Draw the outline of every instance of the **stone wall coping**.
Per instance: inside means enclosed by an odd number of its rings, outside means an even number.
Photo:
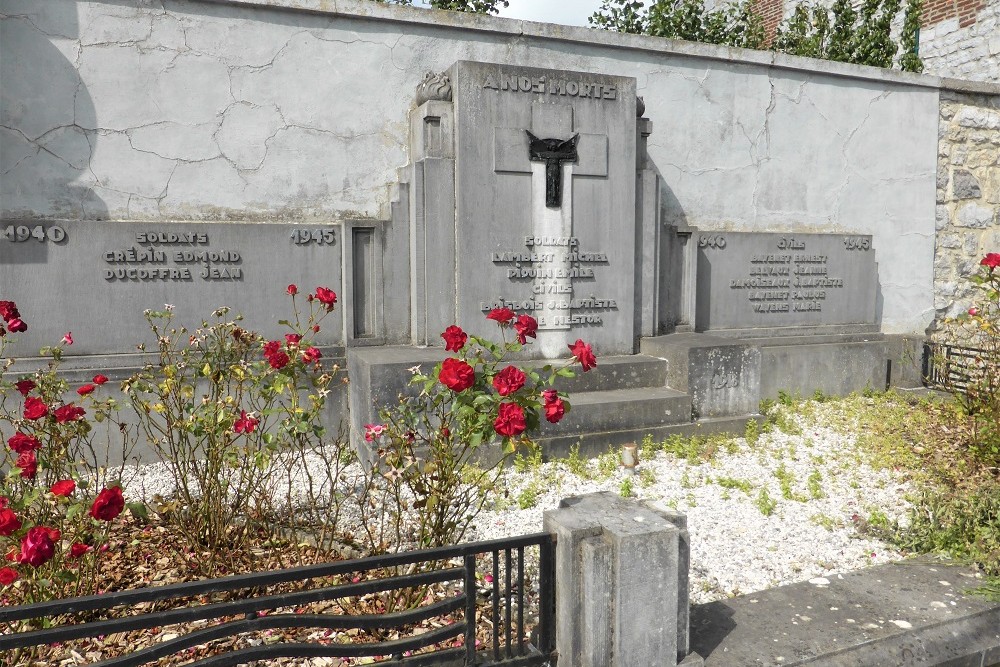
[[[384,4],[368,0],[194,0],[195,2],[230,5],[269,10],[282,10],[424,26],[446,30],[460,30],[548,40],[625,50],[652,52],[668,55],[697,58],[819,74],[922,88],[944,89],[1000,95],[1000,85],[968,81],[802,57],[768,51],[747,49],[638,35],[617,33],[612,31],[544,23],[500,17]]]

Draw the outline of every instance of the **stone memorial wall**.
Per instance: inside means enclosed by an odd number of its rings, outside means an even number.
[[[292,318],[292,304],[285,288],[296,283],[305,294],[320,285],[342,293],[342,225],[291,224],[141,223],[24,220],[6,222],[0,229],[0,281],[5,299],[13,300],[32,315],[29,331],[11,339],[13,354],[26,357],[36,353],[40,347],[57,343],[65,331],[73,331],[73,355],[86,355],[136,352],[136,345],[149,337],[143,313],[146,309],[160,310],[170,303],[178,323],[193,328],[223,305],[245,315],[246,327],[272,336],[285,331],[276,321]],[[316,341],[322,345],[344,345],[344,319],[341,309],[325,320]]]
[[[871,236],[826,234],[791,234],[736,232],[703,233],[697,234],[698,254],[697,311],[696,330],[701,331],[768,329],[792,327],[832,327],[840,325],[876,325],[875,305],[878,281]]]

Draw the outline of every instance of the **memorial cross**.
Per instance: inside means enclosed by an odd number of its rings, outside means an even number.
[[[551,139],[540,139],[534,135],[530,131],[526,131],[529,138],[529,152],[531,161],[541,161],[546,163],[546,207],[551,208],[560,208],[562,203],[562,190],[561,186],[562,176],[562,171],[561,167],[563,163],[575,163],[578,159],[577,145],[579,140],[578,132],[570,140]]]

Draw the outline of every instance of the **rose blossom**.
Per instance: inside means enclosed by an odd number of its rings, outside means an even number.
[[[511,309],[503,307],[505,308],[495,308],[488,313],[487,319],[493,320],[502,325],[508,323],[515,317],[515,313]]]
[[[40,398],[32,397],[25,397],[24,413],[24,417],[29,420],[37,420],[46,417],[49,412],[49,408]]]
[[[294,296],[298,293],[298,290],[297,285],[293,284],[289,284],[286,289],[287,294]]]
[[[14,301],[0,301],[0,316],[5,321],[9,321],[16,318],[20,318],[20,314]]]
[[[590,345],[586,344],[579,338],[573,345],[569,345],[568,348],[576,359],[582,364],[583,370],[585,372],[596,366],[597,362]]]
[[[266,343],[263,347],[263,357],[268,358],[273,355],[280,351],[281,347],[281,343],[277,340],[273,340]]]
[[[73,340],[72,334],[71,332],[67,332],[62,339],[62,342],[68,346],[72,345],[74,341]]]
[[[16,432],[8,441],[8,445],[11,450],[19,454],[30,451],[36,450],[41,448],[41,443],[35,436],[29,435],[20,432]]]
[[[75,481],[71,479],[66,479],[64,480],[60,480],[53,484],[50,490],[55,496],[60,496],[65,497],[72,494],[76,487]]]
[[[14,333],[19,333],[27,331],[27,326],[25,322],[19,318],[15,318],[8,321],[7,325],[10,331]]]
[[[497,433],[503,436],[508,437],[516,436],[524,431],[526,427],[525,416],[523,409],[518,403],[502,403],[499,408],[498,415],[494,422],[494,428]]]
[[[468,338],[467,334],[457,325],[449,325],[441,335],[446,343],[445,347],[446,351],[459,352],[464,346]]]
[[[456,358],[448,358],[443,361],[439,377],[440,382],[455,392],[459,392],[469,388],[474,384],[475,378],[475,373],[473,368],[465,362]]]
[[[108,382],[108,378],[102,374],[98,374],[93,377],[92,382],[96,385],[102,385]]]
[[[42,565],[54,556],[54,542],[59,539],[60,535],[59,531],[45,526],[36,526],[31,528],[22,539],[20,553],[18,557],[18,562],[28,564],[36,568]]]
[[[975,307],[970,307],[968,310],[968,314],[971,316],[975,316],[978,315],[978,309]]]
[[[282,369],[289,363],[290,359],[288,355],[283,351],[279,351],[268,357],[268,361],[271,367],[278,370]]]
[[[72,558],[77,559],[93,549],[93,546],[78,542],[74,542],[71,546],[69,556]]]
[[[522,345],[526,344],[527,337],[536,338],[537,326],[537,321],[532,317],[526,314],[519,315],[517,320],[514,324],[514,328],[517,335],[518,341]]]
[[[386,428],[380,424],[367,424],[364,426],[365,432],[364,436],[366,441],[371,442],[381,436]]]
[[[21,469],[20,476],[25,479],[34,479],[37,473],[37,460],[33,451],[27,451],[20,454],[15,462],[15,466]]]
[[[18,579],[18,575],[17,571],[9,567],[0,568],[0,586],[8,586]]]
[[[240,417],[235,421],[233,429],[235,433],[250,433],[254,431],[259,423],[259,420],[251,416],[248,416],[245,410],[241,410]]]
[[[21,395],[25,397],[37,386],[35,382],[29,379],[24,379],[15,383],[15,388]]]
[[[507,366],[494,377],[492,383],[500,396],[507,396],[515,392],[524,386],[526,379],[525,374],[519,369],[513,366]]]
[[[89,394],[96,390],[96,386],[92,384],[85,384],[78,388],[76,391],[80,396],[84,396]]]
[[[70,403],[57,408],[54,413],[57,423],[63,423],[76,421],[85,415],[85,409]]]
[[[316,287],[316,297],[321,303],[325,305],[327,310],[331,312],[337,301],[337,296],[335,292],[327,288],[321,287]]]
[[[93,503],[89,513],[91,517],[99,520],[110,521],[117,517],[124,510],[124,499],[121,487],[117,486],[109,488],[105,488],[98,494]]]
[[[8,508],[0,509],[0,536],[8,536],[21,529],[22,523],[14,511]]]
[[[303,351],[301,355],[303,362],[308,363],[317,362],[322,356],[320,350],[315,347],[310,346],[304,351]]]
[[[561,398],[559,398],[557,391],[553,389],[548,389],[543,392],[545,415],[546,419],[551,423],[558,423],[563,417],[565,413],[565,405]]]
[[[302,337],[300,334],[294,333],[285,334],[285,338],[287,346],[296,346],[301,341]]]
[[[1000,253],[989,253],[981,260],[980,265],[989,267],[991,270],[995,269],[1000,266]]]

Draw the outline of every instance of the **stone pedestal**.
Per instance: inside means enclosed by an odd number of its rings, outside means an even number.
[[[560,663],[580,667],[629,667],[637,665],[700,665],[698,656],[689,656],[689,613],[688,576],[690,549],[685,516],[650,504],[624,499],[610,491],[563,499],[559,509],[544,512],[544,529],[557,534],[557,582],[556,637]]]

